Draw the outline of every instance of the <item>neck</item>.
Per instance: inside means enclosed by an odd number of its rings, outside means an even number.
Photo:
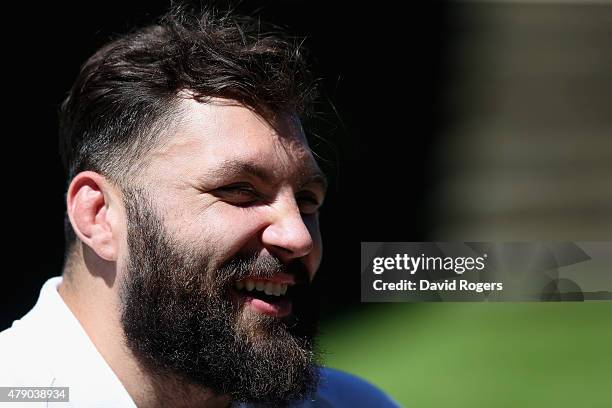
[[[77,319],[99,352],[121,382],[137,406],[145,408],[172,407],[228,407],[232,404],[229,396],[219,396],[201,387],[178,380],[175,376],[160,375],[149,369],[136,357],[123,341],[124,335],[120,320],[121,310],[116,289],[118,285],[108,286],[105,280],[89,274],[85,279],[76,279],[72,273],[72,279],[64,279],[58,289],[59,294]]]

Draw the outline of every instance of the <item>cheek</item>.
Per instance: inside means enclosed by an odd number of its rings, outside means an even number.
[[[322,256],[323,247],[322,238],[319,226],[318,215],[309,217],[304,220],[306,226],[311,235],[313,242],[313,248],[312,252],[308,256],[309,268],[316,273],[316,271],[319,267],[321,262]]]
[[[221,263],[235,255],[247,246],[254,244],[258,241],[258,234],[263,225],[262,217],[258,216],[255,210],[235,207],[208,211],[198,217],[194,217],[191,223],[184,224],[182,238],[191,241],[192,245],[210,247],[217,263]]]
[[[314,243],[320,245],[322,241],[319,223],[319,219],[318,214],[314,214],[316,215],[307,216],[303,218],[304,223],[310,233]]]
[[[167,209],[164,218],[169,229],[184,241],[190,242],[194,245],[214,245],[220,248],[226,248],[229,241],[235,240],[248,233],[253,227],[253,214],[248,209],[226,205],[218,201],[203,198],[201,195],[182,195],[166,198],[165,207]]]

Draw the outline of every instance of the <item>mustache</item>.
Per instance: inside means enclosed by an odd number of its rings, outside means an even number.
[[[278,258],[272,255],[268,255],[246,254],[247,255],[236,255],[223,264],[218,269],[218,277],[228,284],[234,281],[248,277],[265,279],[270,278],[280,273],[284,273],[292,276],[295,280],[296,284],[309,284],[309,276],[305,266],[300,260],[293,260],[288,263],[284,263]]]

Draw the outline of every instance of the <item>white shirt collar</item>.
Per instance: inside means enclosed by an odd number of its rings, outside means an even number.
[[[37,354],[43,357],[52,376],[52,386],[70,386],[70,404],[77,407],[137,407],[118,378],[96,348],[77,319],[62,299],[57,289],[63,277],[55,277],[48,280],[43,286],[36,304],[33,309],[16,324],[22,335],[44,339],[42,348]]]

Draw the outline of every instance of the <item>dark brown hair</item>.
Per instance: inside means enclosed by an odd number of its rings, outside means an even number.
[[[162,17],[157,24],[135,30],[108,43],[86,61],[59,112],[59,142],[60,154],[68,176],[68,183],[81,171],[90,170],[98,172],[120,187],[130,185],[135,168],[179,113],[180,92],[187,91],[197,100],[204,101],[211,96],[232,99],[250,108],[265,117],[279,113],[298,114],[303,121],[313,113],[311,107],[316,97],[317,82],[311,74],[298,38],[289,37],[276,27],[264,24],[258,19],[210,9],[194,12],[176,6]],[[66,215],[65,228],[67,249],[75,240],[75,235]]]

